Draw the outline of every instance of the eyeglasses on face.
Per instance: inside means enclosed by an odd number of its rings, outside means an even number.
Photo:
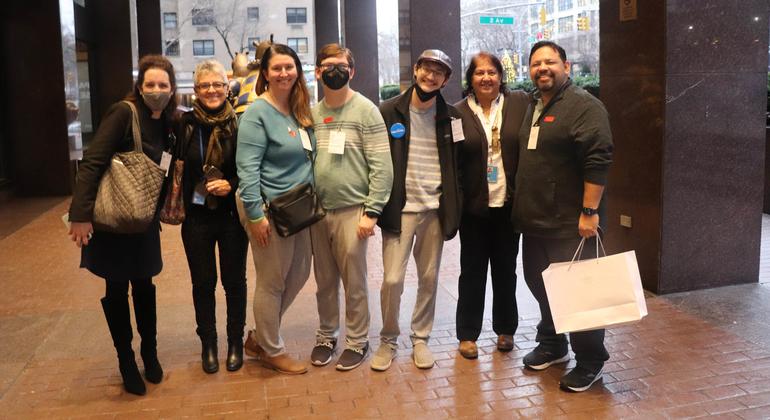
[[[327,71],[331,70],[335,68],[343,72],[347,72],[350,68],[348,64],[343,64],[345,63],[336,64],[329,63],[325,64],[322,64],[318,67],[323,71]]]
[[[213,83],[203,82],[205,83],[200,83],[195,85],[195,88],[201,91],[207,91],[211,88],[213,87],[215,91],[220,91],[218,92],[224,91],[227,84],[223,82],[211,82]]]
[[[422,65],[417,69],[422,71],[427,74],[431,74],[435,77],[445,77],[446,75],[446,71],[438,66],[437,67]]]

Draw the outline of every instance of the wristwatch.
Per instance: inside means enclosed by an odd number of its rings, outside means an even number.
[[[592,216],[598,214],[598,209],[594,208],[587,207],[583,207],[581,210],[582,214],[589,216]]]

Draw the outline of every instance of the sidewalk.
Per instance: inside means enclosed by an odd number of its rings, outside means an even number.
[[[189,277],[178,227],[164,226],[162,234],[165,268],[155,281],[158,288],[158,353],[166,374],[161,385],[148,384],[147,396],[137,397],[123,392],[116,358],[98,300],[104,293],[103,281],[78,267],[79,251],[67,238],[60,217],[67,210],[67,199],[0,240],[0,282],[5,288],[0,296],[0,418],[164,418],[214,416],[220,418],[448,418],[670,418],[712,416],[723,418],[770,418],[770,340],[753,339],[743,331],[752,313],[765,314],[770,306],[768,286],[748,285],[647,300],[650,315],[638,324],[608,330],[606,342],[611,355],[603,381],[581,395],[558,391],[558,381],[564,366],[541,372],[524,371],[521,358],[533,347],[538,310],[521,277],[518,294],[521,321],[514,352],[497,353],[488,315],[477,361],[464,360],[457,352],[454,323],[459,267],[459,240],[445,244],[434,333],[430,342],[438,363],[432,370],[418,370],[411,361],[408,326],[415,295],[415,271],[410,263],[403,301],[399,355],[390,370],[381,373],[370,370],[367,363],[350,372],[337,372],[332,365],[312,369],[305,375],[285,377],[248,360],[239,372],[207,375],[200,368],[200,345],[195,329]],[[287,314],[282,329],[289,353],[308,359],[318,321],[312,276]],[[382,279],[380,236],[370,242],[369,271],[372,345],[375,349],[380,326],[379,289]],[[733,307],[716,300],[733,296],[756,296],[743,307]],[[220,286],[217,293],[220,337],[224,337],[224,297]],[[254,288],[254,270],[249,257],[248,277],[250,293]],[[226,340],[220,340],[220,360],[226,353]],[[719,308],[717,317],[708,315],[712,308]],[[743,314],[733,321],[732,312]]]

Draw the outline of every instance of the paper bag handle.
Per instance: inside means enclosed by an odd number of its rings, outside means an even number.
[[[576,259],[579,260],[582,255],[582,251],[583,251],[586,238],[582,238],[569,265],[568,272],[572,265]],[[606,251],[601,240],[600,235],[596,234],[596,260],[600,257],[599,252],[599,248],[601,245],[601,249],[604,256],[607,256]]]

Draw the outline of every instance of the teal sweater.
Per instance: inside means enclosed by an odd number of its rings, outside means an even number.
[[[315,165],[315,184],[323,205],[327,209],[336,209],[356,205],[364,205],[366,211],[380,214],[390,195],[393,179],[393,171],[387,132],[383,119],[377,107],[357,91],[350,100],[341,107],[334,109],[327,107],[326,102],[322,101],[312,109],[314,124],[314,131],[317,137],[318,147]],[[346,135],[343,155],[328,153],[330,135],[339,130]]]
[[[313,182],[312,163],[307,152],[303,147],[299,131],[299,125],[295,119],[282,114],[264,99],[258,98],[244,113],[239,121],[236,160],[239,183],[239,193],[249,220],[255,220],[264,216],[263,207],[263,195],[270,200],[303,183]],[[314,132],[308,131],[311,144],[315,144]]]

